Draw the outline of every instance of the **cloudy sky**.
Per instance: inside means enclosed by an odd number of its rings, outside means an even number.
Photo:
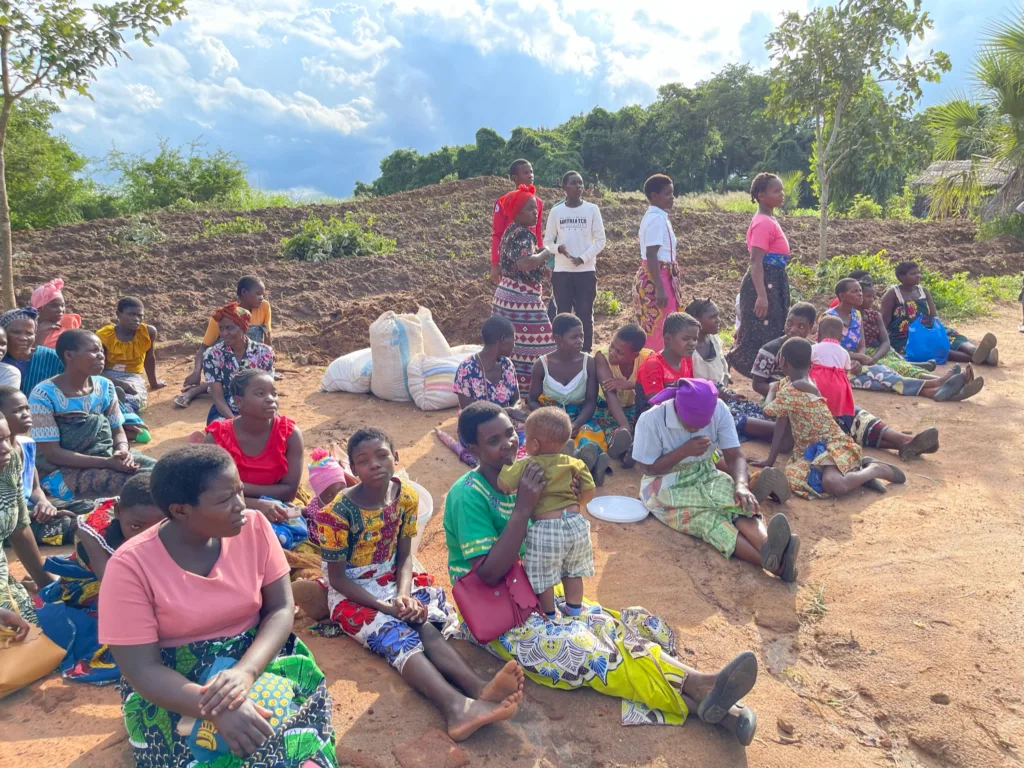
[[[249,165],[251,182],[261,188],[349,196],[355,180],[373,181],[381,158],[400,146],[427,152],[441,145],[470,143],[478,127],[489,126],[506,135],[515,125],[552,126],[597,104],[610,109],[651,101],[659,84],[675,81],[693,84],[733,61],[768,66],[764,40],[783,10],[806,10],[805,0],[786,0],[774,8],[753,0],[667,3],[663,0],[373,0],[188,0],[189,16],[165,31],[152,48],[131,45],[132,60],[102,72],[92,91],[95,101],[77,98],[64,102],[54,124],[87,156],[100,159],[113,145],[125,151],[152,153],[161,135],[176,144],[198,138],[236,153]],[[945,50],[952,57],[953,71],[940,85],[929,87],[925,103],[937,102],[952,90],[966,88],[971,55],[985,26],[1015,10],[1014,0],[924,0],[936,23],[924,46]]]

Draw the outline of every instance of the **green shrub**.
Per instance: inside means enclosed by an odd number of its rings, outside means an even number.
[[[167,238],[156,224],[147,220],[140,213],[131,216],[125,224],[114,229],[108,240],[128,250],[144,251],[152,244],[162,242]]]
[[[781,175],[780,179],[782,183],[785,197],[782,211],[788,214],[798,209],[799,204],[801,197],[802,186],[805,178],[802,171],[796,170]]]
[[[880,219],[883,215],[883,208],[868,195],[858,194],[854,198],[847,213],[847,217],[861,219]]]
[[[595,315],[606,315],[610,316],[619,315],[622,311],[622,307],[620,302],[616,300],[612,291],[599,291],[596,296],[593,309]]]
[[[196,237],[201,238],[217,237],[223,235],[246,234],[259,234],[267,231],[267,226],[258,217],[253,219],[237,216],[232,220],[215,223],[208,219],[203,221],[203,228]]]
[[[895,265],[887,256],[887,251],[883,250],[873,254],[866,252],[849,256],[838,256],[818,265],[816,272],[816,281],[814,293],[822,293],[830,296],[834,295],[834,289],[837,282],[848,276],[851,271],[860,270],[868,271],[871,275],[876,286],[883,287],[896,283],[894,272]]]
[[[976,238],[979,242],[1003,235],[1008,235],[1024,239],[1024,216],[1017,214],[1010,215],[987,221],[979,222]]]
[[[908,185],[905,185],[900,193],[893,194],[886,200],[884,208],[884,217],[888,219],[908,220],[913,219],[913,210],[917,195],[915,191]]]
[[[309,217],[303,220],[300,231],[292,237],[282,239],[283,253],[284,258],[305,261],[323,261],[335,258],[391,253],[395,248],[396,241],[373,232],[374,218],[369,216],[364,226],[360,224],[350,211],[342,220],[332,216],[327,222],[315,217]]]

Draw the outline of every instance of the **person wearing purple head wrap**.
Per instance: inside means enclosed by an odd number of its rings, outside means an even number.
[[[729,408],[719,399],[716,385],[704,379],[680,379],[675,387],[668,388],[651,399],[652,407],[637,422],[632,455],[643,473],[639,497],[647,509],[664,524],[712,545],[727,558],[732,556],[750,562],[790,583],[796,579],[799,536],[792,534],[787,517],[779,512],[766,527],[758,503],[772,495],[781,502],[790,496],[784,473],[762,471],[751,488],[746,462]],[[716,453],[722,457],[716,466]]]

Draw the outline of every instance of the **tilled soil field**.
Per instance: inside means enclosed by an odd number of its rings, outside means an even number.
[[[20,298],[27,300],[32,287],[57,275],[65,278],[68,311],[83,315],[85,327],[95,328],[113,319],[117,297],[127,294],[144,298],[149,321],[159,328],[164,342],[194,342],[190,334],[201,335],[211,309],[232,299],[237,278],[252,273],[265,279],[274,311],[277,347],[319,364],[367,344],[367,327],[383,310],[414,311],[418,303],[428,307],[451,342],[476,341],[480,321],[490,313],[491,286],[486,282],[493,201],[511,188],[507,180],[484,178],[440,185],[389,197],[340,205],[269,209],[246,214],[246,218],[259,218],[267,227],[266,233],[199,237],[205,222],[231,221],[236,213],[160,213],[147,216],[167,238],[144,249],[125,249],[118,245],[118,231],[127,220],[102,220],[15,236],[16,278]],[[893,260],[915,259],[945,274],[962,271],[977,275],[1014,273],[1024,269],[1024,244],[1009,238],[976,244],[974,224],[957,220],[940,223],[840,220],[831,224],[829,250],[834,255],[886,249]],[[677,212],[672,213],[685,289],[694,297],[713,296],[728,315],[747,260],[744,237],[749,220],[747,214]],[[372,216],[376,230],[398,242],[390,255],[309,263],[281,260],[281,239],[294,234],[305,216],[341,216],[350,211],[361,219]],[[601,289],[610,290],[629,307],[631,283],[639,262],[638,227],[647,204],[635,196],[613,195],[600,203],[609,241],[598,266]],[[792,218],[782,221],[795,254],[807,264],[815,264],[818,245],[816,218]],[[539,193],[547,202],[561,199],[559,190],[542,188]]]

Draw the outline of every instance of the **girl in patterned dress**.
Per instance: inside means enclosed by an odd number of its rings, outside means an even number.
[[[794,444],[792,456],[785,469],[786,478],[792,491],[803,498],[819,498],[845,495],[860,487],[879,480],[886,480],[892,483],[905,483],[905,475],[897,467],[870,459],[862,459],[860,447],[843,431],[833,418],[826,401],[809,376],[812,345],[805,338],[791,338],[783,344],[779,354],[784,379],[777,384],[772,384],[764,411],[767,415],[776,419],[775,437],[767,459],[749,462],[753,467],[774,467],[787,427],[791,427]]]
[[[417,531],[418,497],[413,486],[394,477],[398,456],[391,437],[376,428],[355,431],[348,441],[349,463],[360,482],[315,515],[332,620],[345,632],[371,651],[383,657],[411,686],[435,704],[446,718],[448,736],[459,742],[486,724],[512,718],[522,697],[523,673],[518,664],[510,662],[489,682],[481,678],[442,636],[440,629],[449,628],[458,620],[442,589],[434,586],[431,575],[412,572],[411,542]]]

